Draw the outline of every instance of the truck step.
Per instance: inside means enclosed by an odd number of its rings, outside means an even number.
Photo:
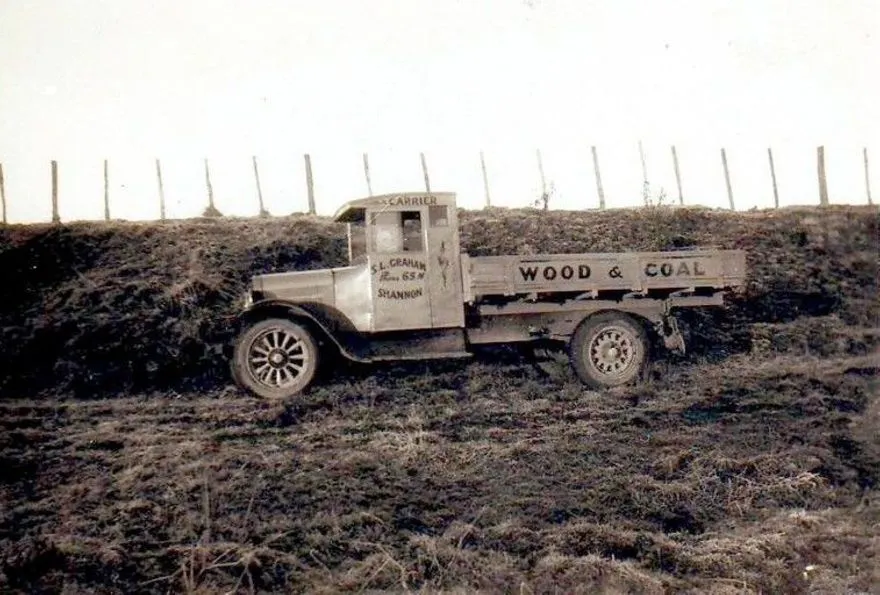
[[[383,355],[370,357],[371,361],[414,361],[440,359],[464,359],[473,357],[473,354],[465,351],[455,351],[453,352],[438,352],[416,353],[393,355]]]

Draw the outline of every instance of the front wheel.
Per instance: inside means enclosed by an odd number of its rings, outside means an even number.
[[[642,377],[646,369],[648,361],[649,345],[647,335],[643,327],[629,315],[615,312],[607,312],[590,317],[580,324],[571,339],[569,347],[569,355],[572,366],[581,381],[595,388],[608,388],[628,384]]]
[[[236,341],[231,365],[233,377],[237,384],[260,397],[275,400],[285,399],[304,391],[314,378],[319,362],[319,350],[316,342],[307,328],[293,321],[284,319],[268,319],[256,323],[245,330]]]

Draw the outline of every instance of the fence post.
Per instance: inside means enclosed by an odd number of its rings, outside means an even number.
[[[368,191],[368,196],[373,196],[369,167],[368,153],[367,155],[366,151],[363,155],[363,166],[365,178],[366,183]]]
[[[541,149],[539,147],[536,151],[537,164],[541,183],[541,200],[544,211],[548,210],[549,204],[549,197],[543,164]]]
[[[863,150],[864,167],[865,175],[865,182],[868,204],[871,205],[873,204],[872,200],[870,184],[869,167],[868,152],[866,147],[864,147]],[[2,188],[2,167],[0,167],[0,188]],[[5,209],[5,202],[4,207]]]
[[[104,187],[104,215],[105,221],[110,221],[109,195],[109,183],[108,164],[108,160],[104,159],[103,165]]]
[[[824,153],[824,146],[819,146],[817,149],[817,168],[819,189],[820,206],[828,206],[828,195]]]
[[[769,163],[772,184],[774,199],[774,205],[777,210],[779,207],[779,198],[776,174],[775,171],[774,158],[773,160],[772,148],[767,148]]]
[[[597,191],[599,202],[599,208],[603,210],[605,209],[605,198],[597,152],[596,146],[591,146],[592,157],[594,168]]]
[[[721,148],[721,156],[726,186],[729,202],[730,210],[735,210],[733,193],[730,178],[728,165],[725,148]]]
[[[647,171],[645,154],[643,149],[643,145],[640,139],[638,143],[642,172],[642,186],[643,198],[647,207],[650,195],[650,190]]]
[[[725,182],[729,203],[730,210],[735,210],[735,206],[727,158],[725,148],[721,148],[721,157]]]
[[[6,207],[5,186],[2,163],[0,163],[0,204],[2,204],[2,223],[5,224],[7,223],[7,211]]]
[[[52,159],[51,164],[52,199],[52,223],[60,223],[60,218],[58,204],[58,182],[57,161]]]
[[[160,160],[156,157],[155,162],[158,186],[160,209],[160,220],[164,222],[166,218],[165,205],[165,199]]]
[[[683,193],[680,172],[679,163],[677,155],[676,147],[672,145],[671,149],[676,180],[678,192],[679,204],[683,206]]]
[[[316,214],[314,191],[313,175],[312,170],[311,159],[309,154],[305,154],[304,157],[306,174],[306,178],[308,202],[308,213],[312,215]]]
[[[216,208],[214,202],[214,197],[212,184],[210,178],[209,165],[208,160],[206,157],[204,160],[206,183],[209,203],[205,215],[209,217],[215,217],[220,216],[219,212]]]
[[[485,199],[485,207],[490,207],[491,203],[489,187],[489,183],[485,161],[482,149],[479,154],[480,158],[481,167],[484,187]]]
[[[429,174],[425,156],[424,152],[420,152],[420,160],[424,178],[426,192],[431,192]]]
[[[256,188],[257,192],[259,209],[258,216],[261,217],[265,217],[270,214],[265,210],[264,205],[259,175],[257,160],[256,156],[252,156],[253,169],[254,171]]]

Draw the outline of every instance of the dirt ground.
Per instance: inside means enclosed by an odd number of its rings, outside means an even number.
[[[0,228],[0,266],[22,282],[0,286],[0,592],[31,593],[301,592],[736,593],[880,593],[880,412],[877,283],[878,214],[872,210],[839,208],[819,215],[813,210],[734,214],[673,210],[560,215],[498,210],[464,214],[463,239],[471,254],[659,248],[711,243],[749,250],[750,283],[722,312],[684,315],[692,348],[690,355],[657,363],[647,384],[610,391],[588,391],[559,363],[540,364],[505,349],[482,350],[472,362],[337,368],[326,372],[312,392],[286,405],[263,403],[229,386],[216,349],[248,276],[254,272],[338,265],[344,253],[338,227],[318,219]]]

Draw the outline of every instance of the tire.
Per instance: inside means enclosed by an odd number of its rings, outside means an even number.
[[[605,312],[588,318],[579,325],[569,342],[569,352],[570,362],[579,379],[584,383],[595,388],[610,388],[629,384],[639,380],[644,376],[649,361],[650,345],[646,331],[632,316],[618,312]]]
[[[268,319],[256,323],[244,330],[236,340],[231,365],[232,377],[239,386],[262,398],[270,400],[283,400],[301,393],[308,387],[314,378],[319,364],[319,351],[317,343],[309,330],[299,323],[285,319]]]

